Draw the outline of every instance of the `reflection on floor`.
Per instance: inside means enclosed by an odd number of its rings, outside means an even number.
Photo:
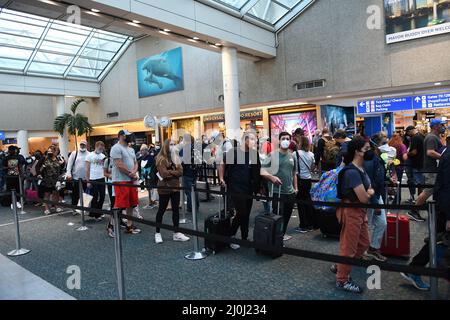
[[[6,257],[0,254],[0,300],[75,300],[74,298],[42,279],[22,267]]]

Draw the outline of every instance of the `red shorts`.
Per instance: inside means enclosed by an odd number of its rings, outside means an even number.
[[[137,206],[138,206],[139,202],[138,196],[138,192],[137,188],[124,186],[114,185],[115,199],[115,204],[114,208],[117,209],[122,209],[133,208]],[[115,182],[115,184],[132,184],[131,180],[130,182]]]

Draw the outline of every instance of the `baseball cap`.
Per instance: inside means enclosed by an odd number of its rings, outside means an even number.
[[[127,130],[120,130],[118,134],[119,136],[124,135],[128,136],[133,134]]]
[[[431,128],[438,125],[446,124],[446,121],[444,121],[440,119],[433,119],[430,124],[430,126]]]
[[[83,140],[81,142],[80,140],[80,145],[87,145],[87,141]]]
[[[407,127],[405,131],[407,132],[412,130],[417,129],[413,126],[411,125]]]

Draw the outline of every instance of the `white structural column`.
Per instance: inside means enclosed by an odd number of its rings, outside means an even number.
[[[66,131],[62,137],[58,134],[58,139],[60,152],[63,157],[67,160],[69,151],[68,148],[68,135]],[[55,98],[56,111],[56,115],[59,116],[64,114],[65,112],[65,97],[63,96],[59,96]]]
[[[240,136],[240,112],[239,89],[238,75],[237,56],[237,52],[236,48],[224,47],[222,50],[222,66],[223,78],[225,114],[225,123],[227,131],[226,132],[227,137],[231,139],[237,139],[239,142]]]
[[[29,155],[28,135],[28,131],[26,130],[19,130],[17,133],[17,144],[20,149],[21,147],[20,154],[23,155],[24,157],[28,157]]]

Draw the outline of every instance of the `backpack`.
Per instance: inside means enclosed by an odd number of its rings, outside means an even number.
[[[341,200],[337,196],[337,183],[339,174],[343,168],[341,167],[337,167],[339,168],[323,173],[318,183],[315,184],[311,189],[310,193],[312,201],[329,202],[334,202],[339,203]],[[335,207],[330,207],[314,205],[315,209],[327,211],[332,211],[336,209]]]
[[[325,139],[325,143],[323,157],[322,161],[327,164],[334,165],[336,164],[337,155],[339,154],[340,149],[339,147],[334,140],[331,140]]]

